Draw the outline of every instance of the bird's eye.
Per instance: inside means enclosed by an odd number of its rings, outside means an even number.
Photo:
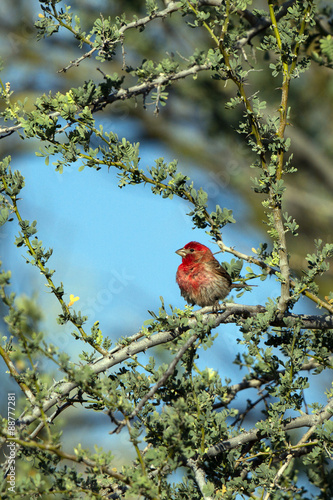
[[[192,252],[193,254],[194,250],[193,247],[192,249],[191,247],[190,252]]]

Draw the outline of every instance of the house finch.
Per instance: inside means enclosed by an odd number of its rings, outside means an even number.
[[[249,285],[245,284],[233,284],[230,276],[227,272],[214,257],[210,249],[204,245],[197,242],[191,242],[175,252],[182,257],[182,262],[178,268],[176,276],[176,281],[180,288],[181,294],[190,305],[196,304],[202,307],[214,305],[221,299],[225,298],[230,292],[232,288],[242,288]]]

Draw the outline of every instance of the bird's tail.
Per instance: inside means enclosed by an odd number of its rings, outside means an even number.
[[[234,288],[238,289],[248,287],[254,287],[258,285],[250,285],[246,283],[233,283],[231,286],[232,290]]]

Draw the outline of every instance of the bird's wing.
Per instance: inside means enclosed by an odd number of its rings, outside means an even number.
[[[229,286],[231,285],[232,281],[232,280],[228,272],[221,265],[216,259],[215,259],[206,263],[210,270],[215,273],[223,279],[227,281]]]

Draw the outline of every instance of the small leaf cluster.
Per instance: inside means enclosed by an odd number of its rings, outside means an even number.
[[[67,5],[57,10],[56,5],[62,0],[40,0],[41,7],[43,14],[39,16],[39,21],[35,22],[35,26],[37,29],[37,40],[51,36],[58,32],[60,28],[67,28],[77,40],[79,40],[80,45],[78,46],[82,47],[83,43],[91,43],[90,40],[91,34],[86,37],[86,34],[81,28],[80,18],[71,12],[71,6]]]
[[[167,75],[172,75],[177,71],[179,67],[179,63],[171,58],[164,58],[156,64],[151,60],[147,60],[143,61],[141,65],[137,69],[129,68],[128,67],[127,72],[137,76],[139,82],[143,82],[150,81],[157,77]]]
[[[319,44],[319,51],[313,51],[312,54],[313,59],[318,63],[329,68],[333,69],[333,35],[328,35],[320,39]]]
[[[299,295],[305,288],[314,293],[318,293],[318,286],[315,282],[316,278],[329,270],[330,266],[330,261],[333,256],[333,244],[328,243],[324,244],[320,239],[314,242],[316,252],[311,254],[307,254],[306,259],[308,264],[307,269],[303,269],[303,274],[301,278],[295,278],[295,285],[293,297],[294,301],[298,299]]]
[[[7,157],[3,159],[0,163],[0,180],[1,178],[0,192],[2,192],[10,198],[14,198],[18,195],[25,184],[24,178],[20,171],[16,171],[12,172],[10,165],[11,157],[7,155]]]
[[[96,19],[91,34],[94,39],[94,45],[98,50],[98,54],[97,59],[103,62],[106,61],[111,60],[115,53],[115,44],[119,39],[120,34],[119,33],[120,22],[118,18],[112,21],[111,16],[105,19],[102,15],[100,19]]]

